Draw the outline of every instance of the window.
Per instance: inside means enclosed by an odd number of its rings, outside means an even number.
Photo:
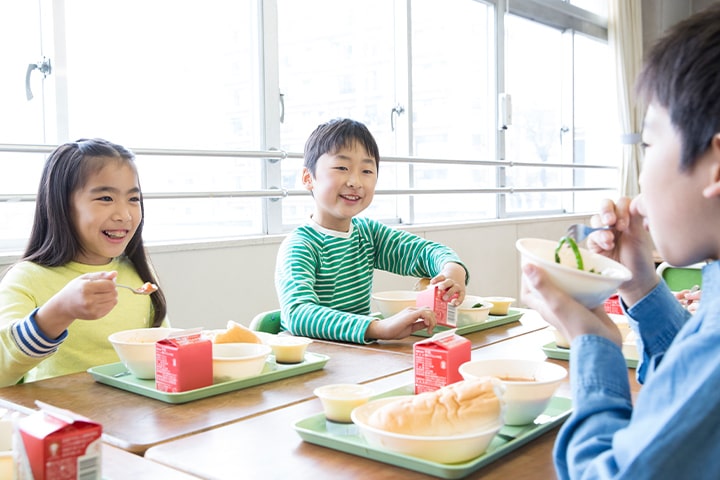
[[[545,0],[469,0],[304,0],[153,1],[42,0],[0,7],[0,40],[20,48],[0,51],[6,74],[0,78],[0,98],[6,106],[0,113],[0,250],[20,250],[29,232],[35,189],[47,148],[20,148],[18,144],[51,145],[83,137],[101,136],[135,149],[146,201],[146,239],[151,242],[224,238],[286,231],[305,220],[313,203],[300,184],[301,154],[306,137],[319,123],[345,115],[365,122],[377,138],[382,157],[377,195],[367,215],[392,223],[419,223],[475,221],[511,216],[590,211],[597,205],[597,197],[611,195],[617,183],[614,105],[604,16],[606,0],[555,2],[549,10]],[[498,93],[511,97],[512,119],[506,130],[498,126]],[[22,84],[27,74],[33,100],[27,100]],[[44,75],[39,67],[47,60],[53,68]],[[284,192],[276,198],[263,197],[269,192]]]

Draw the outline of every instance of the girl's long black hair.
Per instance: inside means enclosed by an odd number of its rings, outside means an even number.
[[[108,161],[124,162],[136,171],[134,153],[119,145],[97,138],[95,139],[83,139],[59,146],[47,159],[43,170],[37,195],[34,219],[28,244],[21,260],[31,261],[41,265],[51,267],[64,265],[76,258],[83,251],[71,219],[71,195],[85,184],[90,174],[101,170]],[[144,222],[144,206],[141,195],[141,211],[143,216],[133,237],[130,241],[124,253],[134,266],[141,279],[158,284],[143,243],[142,234]],[[159,289],[150,296],[154,311],[152,327],[160,326],[167,313],[167,305],[163,290]]]

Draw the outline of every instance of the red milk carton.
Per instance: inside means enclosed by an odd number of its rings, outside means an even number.
[[[175,393],[209,386],[213,384],[212,341],[201,334],[199,330],[180,332],[156,342],[156,387],[159,391]]]
[[[471,359],[471,342],[462,336],[456,335],[454,329],[439,333],[428,339],[415,343],[413,347],[414,356],[415,394],[427,391],[433,391],[463,379],[459,371],[459,366]]]
[[[101,425],[75,413],[36,401],[41,410],[30,415],[17,420],[15,429],[15,444],[14,453],[16,469],[16,479],[21,480],[102,480],[102,464],[101,459],[102,445],[101,441],[102,429]]]
[[[432,285],[417,294],[416,307],[427,307],[434,311],[438,325],[453,327],[457,327],[457,322],[456,307],[447,301],[443,300],[444,290],[439,289],[437,285]],[[453,299],[457,297],[455,295]]]
[[[607,299],[604,303],[604,309],[606,313],[613,314],[623,315],[623,312],[620,303],[619,297],[616,293]]]

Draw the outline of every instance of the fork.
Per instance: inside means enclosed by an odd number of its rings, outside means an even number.
[[[610,226],[596,227],[592,227],[582,224],[573,224],[568,227],[566,234],[566,236],[572,238],[577,243],[579,243],[586,239],[590,234],[596,231],[603,230],[609,230],[614,228]]]
[[[157,286],[151,283],[147,282],[144,285],[138,288],[134,288],[130,286],[120,284],[116,284],[116,287],[124,288],[129,290],[136,294],[141,295],[149,295],[157,290]]]

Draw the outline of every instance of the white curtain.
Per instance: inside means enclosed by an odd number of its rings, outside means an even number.
[[[621,195],[633,197],[639,193],[638,179],[641,163],[640,137],[644,108],[635,101],[634,92],[634,85],[642,65],[642,39],[641,0],[609,0],[608,36],[609,44],[614,58],[616,84],[618,95],[618,108],[622,130],[622,161],[620,190]]]

